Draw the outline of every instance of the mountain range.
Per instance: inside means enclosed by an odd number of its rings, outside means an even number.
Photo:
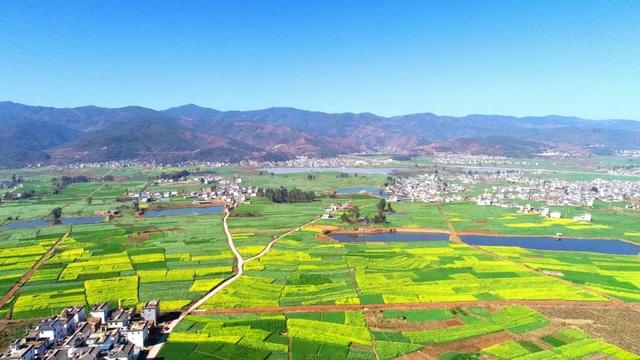
[[[640,147],[640,121],[626,120],[587,120],[574,117],[551,116],[537,117],[516,117],[492,115],[470,115],[462,117],[441,116],[429,113],[384,117],[369,113],[326,113],[287,108],[273,108],[251,111],[220,111],[191,104],[160,111],[136,106],[113,108],[90,106],[71,108],[59,108],[24,105],[12,102],[0,102],[0,167],[18,167],[33,163],[69,163],[133,159],[172,162],[187,160],[237,161],[244,159],[281,160],[301,155],[320,157],[359,152],[381,152],[405,154],[429,154],[437,152],[461,152],[475,154],[514,156],[528,156],[548,150],[583,153],[608,153],[622,149],[634,149]]]

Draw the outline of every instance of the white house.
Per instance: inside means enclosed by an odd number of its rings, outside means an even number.
[[[149,334],[149,325],[145,320],[140,322],[136,322],[131,324],[126,331],[125,335],[128,341],[140,347],[144,347],[147,338]]]

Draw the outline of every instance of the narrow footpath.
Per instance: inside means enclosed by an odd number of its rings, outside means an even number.
[[[197,309],[238,279],[244,274],[244,265],[248,262],[258,259],[268,253],[276,242],[289,235],[317,221],[320,217],[316,217],[311,221],[303,225],[297,227],[271,240],[263,249],[260,253],[248,259],[244,259],[234,244],[232,236],[228,226],[229,208],[225,206],[223,221],[223,227],[226,237],[228,245],[234,255],[236,263],[236,270],[235,274],[215,286],[212,290],[199,300],[191,305],[186,309],[182,311],[179,317],[167,325],[162,331],[162,335],[160,341],[148,349],[147,359],[156,359],[167,340],[169,335],[181,321],[194,312],[200,312]]]
[[[69,233],[65,233],[62,237],[57,240],[49,249],[20,279],[11,289],[11,290],[0,299],[0,308],[6,305],[20,289],[25,284],[29,281],[33,274],[48,260],[64,241],[68,237]],[[10,312],[6,315],[10,318]]]

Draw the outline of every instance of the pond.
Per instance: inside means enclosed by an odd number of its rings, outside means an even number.
[[[430,241],[449,241],[449,235],[445,233],[436,233],[418,232],[414,233],[408,232],[378,232],[380,233],[362,234],[349,233],[335,234],[330,235],[332,238],[340,242],[397,242]]]
[[[353,194],[366,193],[371,194],[380,195],[382,191],[382,189],[374,187],[358,187],[354,188],[348,188],[336,189],[336,193],[339,194]]]
[[[466,243],[471,245],[486,246],[511,246],[529,249],[538,250],[576,251],[623,255],[636,255],[640,253],[640,245],[633,244],[618,240],[610,239],[581,239],[565,238],[558,240],[552,237],[530,236],[501,236],[479,235],[462,235],[461,240]]]
[[[149,210],[144,213],[144,217],[157,217],[161,216],[184,215],[194,215],[213,214],[222,212],[224,208],[223,206],[212,206],[210,207],[195,207],[179,208],[167,209]]]
[[[54,225],[69,225],[88,224],[92,224],[104,222],[104,218],[100,216],[92,216],[90,217],[78,217],[62,218],[60,222],[56,224],[51,220],[44,220],[40,219],[34,220],[24,220],[12,221],[6,224],[1,228],[6,229],[21,229],[42,227]]]
[[[472,245],[481,246],[509,246],[537,250],[571,251],[621,255],[635,255],[640,254],[640,245],[613,239],[581,239],[565,238],[558,240],[552,237],[534,236],[507,236],[485,235],[461,235],[462,242]],[[342,233],[329,235],[335,240],[342,242],[407,242],[430,241],[449,241],[449,235],[445,233],[421,232],[379,232],[370,234]]]
[[[398,168],[381,168],[347,167],[343,168],[331,167],[274,167],[272,168],[264,168],[259,170],[270,173],[279,174],[287,174],[311,172],[337,172],[346,173],[369,174],[387,175],[402,169]]]

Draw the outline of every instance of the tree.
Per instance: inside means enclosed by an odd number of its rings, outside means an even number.
[[[380,211],[375,215],[374,219],[374,223],[378,224],[382,224],[386,222],[386,215],[384,214],[385,213]]]
[[[88,196],[86,199],[87,205],[91,205],[93,200],[92,196]]]
[[[358,207],[354,206],[353,208],[349,210],[345,210],[342,214],[340,219],[344,222],[348,223],[353,224],[359,221],[360,217],[360,212]]]
[[[383,197],[378,203],[376,206],[378,210],[378,212],[383,212],[385,210],[386,206],[386,201]]]
[[[391,203],[388,202],[386,208],[386,212],[391,213],[395,213],[395,210],[392,208]]]
[[[57,207],[53,209],[52,208],[51,215],[56,223],[60,222],[60,220],[62,216],[62,209],[61,207]]]

